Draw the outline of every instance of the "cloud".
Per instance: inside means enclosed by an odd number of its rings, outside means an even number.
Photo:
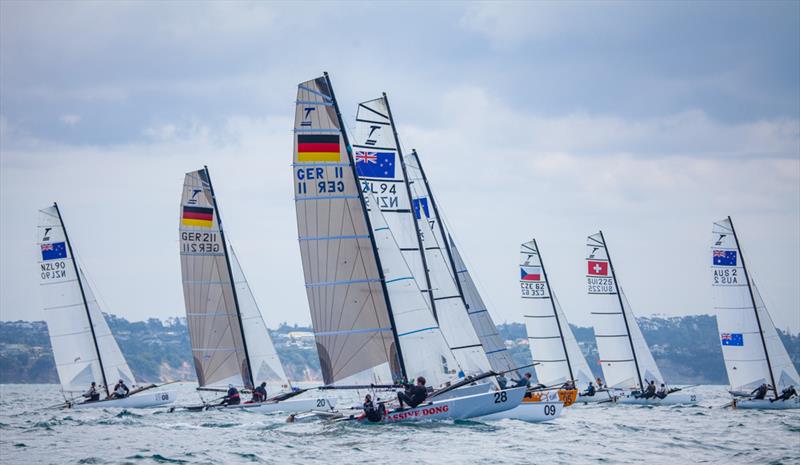
[[[76,114],[65,114],[60,116],[59,120],[66,126],[74,126],[81,122],[81,116]]]

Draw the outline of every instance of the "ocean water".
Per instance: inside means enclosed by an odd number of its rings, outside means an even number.
[[[701,386],[694,389],[704,397],[700,407],[651,407],[611,405],[573,406],[565,409],[561,417],[552,423],[531,424],[514,420],[487,422],[469,421],[382,425],[307,423],[285,423],[286,415],[278,413],[267,415],[248,411],[168,412],[166,408],[124,411],[95,409],[83,410],[57,410],[44,408],[61,400],[57,385],[1,385],[0,390],[0,463],[5,464],[98,464],[115,463],[138,464],[163,463],[215,464],[219,463],[308,464],[451,464],[474,463],[545,464],[622,463],[679,465],[684,463],[767,464],[800,464],[800,411],[744,411],[719,408],[729,401],[723,386]],[[180,405],[199,402],[191,385],[178,385]]]

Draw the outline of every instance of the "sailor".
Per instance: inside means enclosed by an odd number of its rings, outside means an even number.
[[[768,389],[767,384],[763,383],[759,387],[752,391],[750,394],[755,400],[763,400],[767,393]]]
[[[530,387],[531,381],[532,376],[530,372],[526,372],[521,378],[517,380],[513,380],[515,384],[515,387]]]
[[[128,396],[130,392],[129,388],[127,387],[122,379],[120,379],[114,388],[111,398],[115,398],[118,399],[123,398]]]
[[[255,388],[252,393],[251,403],[258,403],[266,401],[267,397],[266,382],[262,382],[261,385]]]
[[[385,412],[385,407],[383,403],[378,403],[377,405],[373,402],[370,394],[366,394],[363,406],[364,414],[368,421],[373,422],[380,422],[382,419]]]
[[[596,380],[597,387],[598,389],[602,389],[606,388],[606,387],[600,377],[599,376]]]
[[[100,395],[97,389],[96,383],[92,382],[90,387],[88,391],[82,395],[82,396],[88,400],[85,402],[94,402],[100,400]]]
[[[508,383],[508,379],[506,378],[504,374],[500,373],[496,378],[496,380],[501,390],[507,389],[506,388]]]
[[[229,405],[238,405],[240,402],[240,395],[238,390],[233,384],[229,384],[227,394],[223,399],[220,405],[226,406]]]
[[[655,381],[651,380],[645,389],[643,397],[645,399],[653,398],[656,394],[656,390]]]
[[[774,399],[770,399],[771,403],[778,400],[783,400],[781,401],[789,400],[792,396],[797,395],[797,392],[792,384],[790,386],[784,389],[783,390],[780,396]]]
[[[667,395],[668,394],[667,389],[664,383],[661,383],[660,387],[656,393],[655,392],[655,397],[659,398],[660,399],[664,399]]]
[[[416,379],[416,385],[405,384],[405,392],[398,392],[398,400],[400,404],[400,408],[402,409],[405,402],[410,408],[414,408],[423,403],[427,396],[426,381],[424,377],[421,376]]]
[[[562,390],[575,390],[575,386],[572,380],[567,380],[561,387]]]
[[[592,381],[590,381],[588,386],[586,390],[580,394],[583,396],[594,396],[596,392],[596,389]]]

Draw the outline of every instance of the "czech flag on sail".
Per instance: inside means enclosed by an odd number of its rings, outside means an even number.
[[[395,178],[395,153],[391,152],[377,152],[357,151],[354,156],[356,169],[358,175],[363,177],[380,178]]]
[[[536,267],[520,266],[521,277],[520,277],[521,281],[541,281],[541,267]]]
[[[732,251],[714,250],[712,260],[713,265],[720,266],[737,266],[737,251]]]
[[[608,276],[608,262],[595,261],[587,260],[588,268],[588,272],[587,270],[588,275]]]
[[[181,221],[184,226],[190,226],[210,228],[213,224],[213,209],[208,207],[184,206]]]
[[[723,346],[743,346],[743,333],[721,333],[721,342]]]
[[[297,136],[297,146],[298,162],[336,162],[340,161],[340,135],[335,135],[301,134]]]
[[[41,248],[42,260],[50,260],[62,258],[66,258],[67,256],[66,246],[65,242],[59,242],[57,243],[41,244]]]

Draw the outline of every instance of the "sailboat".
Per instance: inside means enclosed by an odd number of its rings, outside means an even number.
[[[546,269],[536,239],[532,240],[521,244],[520,255],[520,275],[519,279],[521,298],[526,301],[524,317],[530,349],[539,383],[548,386],[559,386],[568,381],[573,381],[580,392],[594,382],[592,372],[579,346],[556,296],[551,288]],[[613,399],[609,391],[597,386],[595,395],[582,395],[578,397],[577,402],[607,402]]]
[[[246,408],[266,413],[276,411],[290,412],[333,407],[335,400],[323,397],[293,399],[305,391],[293,388],[286,375],[273,344],[258,306],[235,253],[226,238],[208,169],[203,169],[186,173],[182,193],[179,226],[180,252],[184,297],[193,358],[200,391],[225,392],[229,385],[251,390],[261,383],[267,383],[268,399],[263,402],[224,406],[228,408]],[[205,404],[195,409],[206,409],[214,406]]]
[[[786,388],[800,388],[800,376],[779,336],[751,274],[746,265],[738,238],[731,217],[713,223],[711,253],[712,288],[722,351],[733,397],[733,404],[736,408],[753,409],[800,409],[800,396],[796,395],[787,400],[776,400]],[[755,399],[750,396],[751,392],[762,384],[770,386],[771,395],[764,399]]]
[[[349,142],[329,77],[325,75],[298,85],[295,120],[294,185],[299,241],[307,293],[324,382],[332,388],[365,389],[377,385],[390,388],[421,373],[428,373],[437,382],[449,380],[450,355],[427,305],[424,294],[411,268],[417,263],[397,245],[415,243],[401,236],[403,215],[391,215],[374,207],[382,201],[370,190],[367,196],[359,184],[354,149]],[[412,409],[387,411],[383,421],[411,421],[446,418],[457,419],[514,408],[525,393],[518,390],[496,398],[492,392],[432,401]],[[385,171],[397,152],[389,145],[394,138],[386,124],[375,124],[382,135],[372,144],[368,144],[369,135],[358,144],[377,148]],[[359,148],[359,154],[378,162],[377,154]],[[388,111],[378,101],[371,109],[388,116]],[[343,419],[359,419],[358,415],[341,413]],[[395,166],[391,179],[395,179],[400,167]],[[397,233],[389,227],[389,220],[394,223]],[[403,187],[393,182],[395,192]]]
[[[616,402],[626,404],[669,405],[682,404],[696,404],[699,400],[699,394],[680,392],[680,388],[672,388],[664,399],[656,397],[646,399],[641,396],[650,381],[654,381],[658,389],[663,384],[668,386],[656,363],[639,327],[626,297],[618,283],[615,272],[602,231],[587,237],[587,290],[592,300],[592,314],[595,322],[594,327],[598,350],[607,388],[616,390]]]
[[[513,373],[521,379],[520,368],[514,362],[493,322],[486,306],[450,232],[446,228],[441,212],[441,208],[434,197],[429,181],[416,151],[412,150],[407,162],[413,204],[418,224],[418,234],[430,258],[429,263],[440,263],[439,267],[431,267],[430,272],[440,287],[438,300],[448,304],[450,315],[450,332],[465,341],[454,348],[464,351],[478,363],[500,373]],[[516,408],[480,418],[486,420],[510,418],[533,422],[553,420],[559,416],[564,405],[558,398],[544,398],[539,394],[525,396],[521,404]],[[446,334],[452,349],[453,343]],[[435,301],[438,293],[433,293]]]
[[[176,395],[170,391],[152,391],[157,385],[140,386],[136,381],[105,319],[99,302],[74,254],[58,205],[54,204],[39,211],[38,238],[41,294],[43,311],[47,325],[56,367],[65,399],[64,407],[83,408],[145,408],[168,404],[174,401]],[[80,402],[83,397],[77,394],[88,390],[92,383],[96,383],[101,400]],[[121,380],[132,389],[127,397],[118,398],[113,395],[111,386]]]

